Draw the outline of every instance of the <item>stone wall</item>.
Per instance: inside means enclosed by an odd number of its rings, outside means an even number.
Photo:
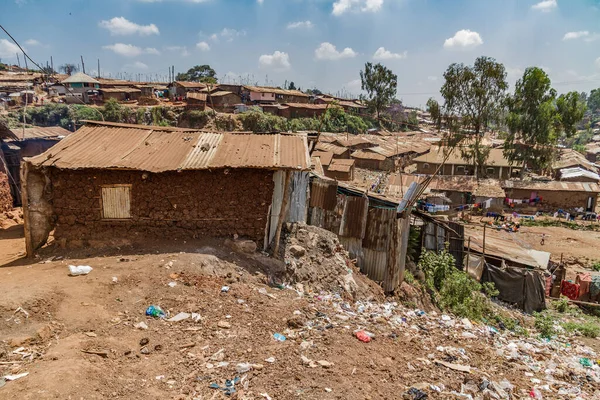
[[[164,238],[187,238],[203,236],[221,237],[235,234],[258,241],[263,240],[273,193],[273,171],[245,169],[231,169],[227,170],[171,172],[155,174],[138,171],[85,170],[73,171],[52,169],[52,201],[56,218],[55,238],[59,241],[99,241],[124,239],[134,242],[147,237]],[[131,220],[103,221],[101,211],[101,185],[131,184]]]

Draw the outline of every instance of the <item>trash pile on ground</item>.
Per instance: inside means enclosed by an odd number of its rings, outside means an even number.
[[[294,283],[301,283],[302,289],[310,293],[318,293],[324,291],[338,293],[344,293],[354,299],[363,298],[383,298],[383,293],[380,287],[369,279],[362,275],[343,247],[334,233],[314,226],[303,224],[292,224],[286,237],[285,258],[286,270],[284,280]]]

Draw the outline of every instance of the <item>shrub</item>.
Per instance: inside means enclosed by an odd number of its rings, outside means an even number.
[[[569,303],[567,299],[563,297],[556,301],[554,301],[554,305],[557,311],[561,313],[563,313],[567,311],[569,307]]]
[[[426,279],[426,285],[431,289],[438,291],[442,290],[442,285],[447,278],[455,269],[455,260],[453,256],[445,250],[439,253],[425,250],[421,255],[418,265],[425,275]]]
[[[272,132],[285,131],[287,127],[287,122],[285,118],[280,117],[270,114],[263,113],[260,109],[253,108],[248,111],[239,115],[239,119],[241,120],[244,130],[248,130],[255,133],[264,132]]]
[[[213,112],[206,111],[192,110],[185,113],[182,117],[182,119],[188,118],[189,123],[190,128],[203,128],[210,120],[210,113]]]
[[[587,321],[582,323],[572,322],[567,322],[560,324],[567,332],[572,333],[576,332],[586,337],[595,338],[600,336],[600,326],[597,322]]]
[[[600,272],[600,261],[596,261],[592,266],[592,269],[595,271]]]
[[[540,336],[544,338],[550,339],[554,335],[556,334],[556,330],[554,324],[554,319],[547,310],[540,313],[536,312],[533,314],[535,319],[535,323],[534,325],[536,329],[540,332]]]

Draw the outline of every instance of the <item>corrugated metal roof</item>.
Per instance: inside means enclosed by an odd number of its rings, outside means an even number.
[[[92,77],[81,72],[79,72],[70,76],[62,81],[62,83],[91,83],[100,84],[100,82]]]
[[[315,147],[316,150],[326,151],[327,152],[331,152],[336,155],[340,155],[345,153],[345,152],[349,150],[344,147],[337,146],[333,144],[329,143],[318,142]]]
[[[206,101],[207,99],[207,93],[189,92],[186,94],[186,98],[188,99],[192,99],[200,101]]]
[[[220,97],[232,94],[235,94],[229,91],[217,91],[210,94],[211,97]]]
[[[85,126],[44,153],[29,160],[36,166],[52,166],[63,169],[80,169],[89,168],[100,169],[121,168],[157,172],[174,171],[183,169],[246,168],[310,170],[310,162],[306,138],[293,135],[267,135],[212,133],[164,128],[149,126],[130,126],[122,127],[110,125],[106,126],[97,123]]]
[[[126,87],[120,87],[118,88],[105,88],[99,89],[100,92],[109,93],[141,93],[141,90],[136,88]]]
[[[386,156],[377,153],[365,151],[363,150],[354,151],[351,155],[352,158],[370,160],[375,160],[382,161],[386,159]]]
[[[343,159],[332,159],[332,160],[327,169],[331,172],[349,172],[352,168],[354,166],[355,160]]]
[[[330,164],[333,157],[333,153],[332,152],[318,151],[314,151],[311,156],[320,158],[321,165],[323,166],[327,166]]]
[[[175,84],[185,88],[191,88],[189,89],[196,88],[203,88],[207,87],[207,84],[199,82],[178,81],[177,81],[173,83]]]
[[[326,104],[319,104],[299,103],[284,103],[285,106],[296,109],[303,109],[320,110],[324,110],[330,107]]]
[[[428,153],[415,158],[413,161],[418,162],[422,162],[434,164],[441,164],[445,157],[445,148],[443,147],[433,146]],[[499,166],[508,167],[513,165],[504,157],[503,149],[497,149],[491,148],[486,164],[488,166]],[[447,165],[471,165],[472,163],[468,162],[462,158],[459,147],[452,150],[452,151],[446,162]]]
[[[560,180],[568,179],[587,178],[595,180],[600,182],[600,175],[580,167],[576,167],[572,168],[565,168],[560,170]]]
[[[33,127],[24,129],[25,133],[23,137],[23,128],[16,128],[11,130],[14,135],[20,139],[53,138],[64,137],[70,135],[72,132],[65,129],[59,126],[52,127]]]
[[[600,193],[600,186],[595,183],[573,182],[567,182],[551,181],[545,182],[519,181],[507,180],[502,182],[501,183],[501,187],[505,189],[520,189],[536,191],[550,191],[583,192]]]
[[[250,91],[262,93],[272,93],[276,94],[296,96],[303,97],[309,97],[309,95],[297,90],[287,90],[273,87],[253,86],[247,86],[249,85],[243,87]]]
[[[554,170],[580,166],[581,167],[593,172],[597,172],[598,170],[595,164],[588,160],[586,158],[584,155],[572,149],[562,149],[560,152],[559,159],[553,163],[553,168]]]

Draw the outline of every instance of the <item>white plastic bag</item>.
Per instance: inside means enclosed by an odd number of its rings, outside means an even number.
[[[72,276],[85,275],[89,274],[92,270],[93,268],[89,266],[77,266],[69,265],[70,275]]]

